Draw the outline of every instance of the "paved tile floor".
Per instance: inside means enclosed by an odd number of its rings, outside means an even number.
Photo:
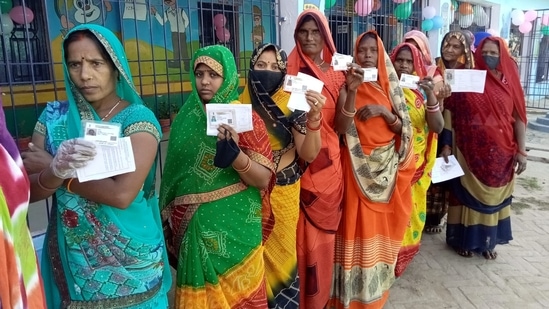
[[[438,235],[424,235],[420,252],[402,276],[396,282],[390,292],[389,300],[385,308],[390,309],[443,308],[549,308],[549,164],[529,161],[527,171],[517,179],[512,217],[513,239],[508,245],[497,246],[498,258],[490,262],[479,256],[467,258],[459,256],[445,244],[445,232]]]

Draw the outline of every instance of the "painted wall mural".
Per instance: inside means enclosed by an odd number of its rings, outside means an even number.
[[[103,24],[115,32],[123,42],[134,75],[138,75],[141,83],[146,83],[188,80],[188,74],[193,51],[203,46],[215,44],[224,44],[234,53],[239,69],[246,70],[252,50],[264,42],[276,42],[276,23],[271,2],[259,0],[233,0],[229,1],[215,0],[135,0],[117,1],[95,0],[57,0],[46,3],[53,61],[58,63],[54,70],[57,81],[62,78],[61,41],[66,32],[77,24],[92,23]]]

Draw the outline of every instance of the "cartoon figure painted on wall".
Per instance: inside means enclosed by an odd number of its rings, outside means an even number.
[[[166,22],[170,24],[172,45],[173,47],[173,60],[168,60],[168,66],[172,68],[179,68],[181,65],[181,61],[183,61],[183,69],[189,69],[190,63],[190,59],[188,55],[186,33],[186,29],[189,25],[189,19],[186,12],[182,8],[177,7],[176,0],[164,0],[164,2],[166,9],[163,15],[159,13],[155,7],[151,5],[150,10],[151,14],[156,17],[156,19],[161,25],[165,25]]]
[[[264,38],[265,34],[265,30],[262,24],[262,12],[260,8],[254,4],[253,9],[254,21],[252,33],[252,41],[254,46],[254,50],[256,48],[263,43]]]
[[[312,9],[319,9],[320,7],[320,0],[304,0],[303,3],[303,10]]]
[[[100,23],[105,18],[101,18],[102,14],[112,11],[111,1],[103,0],[55,0],[55,10],[60,20],[62,28],[60,29],[63,36],[72,28],[76,25],[84,23]]]

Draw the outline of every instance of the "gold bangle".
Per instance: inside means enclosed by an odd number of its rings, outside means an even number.
[[[252,161],[248,156],[248,161],[246,165],[243,169],[239,169],[233,166],[233,169],[239,173],[246,173],[251,169]]]
[[[45,191],[53,191],[57,190],[58,187],[54,188],[49,188],[45,186],[42,184],[40,179],[45,170],[42,170],[38,175],[37,179],[37,183],[40,188]]]
[[[70,188],[70,186],[72,182],[75,178],[71,178],[67,183],[66,188],[69,193],[73,193],[74,195],[74,193]]]
[[[345,110],[344,106],[342,106],[341,111],[342,114],[347,117],[352,118],[354,117],[357,111],[356,110],[355,108],[354,112],[349,112]]]

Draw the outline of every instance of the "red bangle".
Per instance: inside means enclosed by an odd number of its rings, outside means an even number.
[[[522,155],[526,157],[529,155],[526,153],[526,152],[519,149],[517,152],[517,153]]]
[[[307,129],[311,131],[320,131],[321,127],[321,123],[319,121],[319,125],[315,128],[310,126],[309,122],[307,122],[306,125]]]

